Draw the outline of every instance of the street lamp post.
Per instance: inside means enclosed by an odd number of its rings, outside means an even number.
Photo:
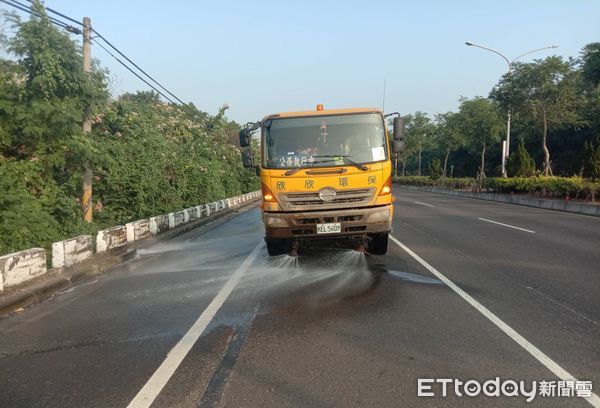
[[[483,49],[494,53],[498,55],[503,58],[506,62],[508,66],[508,72],[510,72],[514,63],[523,57],[530,54],[540,51],[548,49],[553,49],[558,47],[558,44],[548,46],[531,50],[522,54],[511,60],[502,53],[494,49],[490,48],[467,41],[464,43],[468,46],[471,46]],[[502,177],[507,177],[506,166],[506,162],[509,156],[510,148],[510,139],[511,117],[510,108],[507,117],[507,130],[506,139],[503,143],[502,154]]]

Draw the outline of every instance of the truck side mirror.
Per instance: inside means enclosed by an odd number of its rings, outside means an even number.
[[[393,139],[397,141],[399,141],[404,140],[405,134],[405,122],[403,118],[399,117],[395,117],[393,120]]]
[[[244,148],[243,148],[241,153],[242,155],[242,159],[243,167],[247,168],[251,168],[255,167],[252,153],[251,148],[246,147]]]
[[[405,148],[405,144],[404,140],[393,140],[393,152],[396,153],[400,153],[404,152]]]
[[[240,129],[239,136],[240,146],[242,147],[246,147],[250,146],[250,142],[251,136],[250,132],[245,128],[241,130]]]

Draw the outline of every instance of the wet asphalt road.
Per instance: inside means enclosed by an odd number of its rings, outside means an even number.
[[[385,257],[368,256],[352,251],[315,250],[295,259],[287,256],[268,259],[264,246],[241,273],[239,268],[262,240],[263,230],[257,208],[215,221],[170,242],[159,243],[140,252],[139,257],[107,274],[65,290],[23,312],[0,319],[0,407],[126,407],[167,359],[177,353],[169,353],[201,315],[205,315],[231,278],[241,274],[230,295],[220,304],[206,328],[158,392],[152,407],[267,407],[527,406],[592,406],[581,398],[537,397],[528,405],[523,397],[457,397],[451,390],[446,398],[440,396],[441,388],[434,385],[435,397],[417,397],[417,378],[493,379],[536,380],[558,380],[555,374],[393,241]],[[600,384],[600,219],[481,201],[396,189],[395,237],[570,374],[580,380],[591,380],[597,394]]]

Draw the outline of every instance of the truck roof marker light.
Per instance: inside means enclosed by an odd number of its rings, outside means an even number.
[[[324,109],[323,104],[317,104],[316,109],[318,111],[323,111]]]
[[[274,202],[276,201],[273,194],[272,193],[268,187],[264,184],[262,184],[262,192],[263,200],[266,202]]]
[[[386,181],[384,184],[380,193],[379,196],[382,196],[390,194],[392,189],[392,180],[391,175]]]

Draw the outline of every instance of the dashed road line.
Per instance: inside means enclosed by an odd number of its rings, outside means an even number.
[[[242,276],[252,263],[265,243],[261,240],[238,268],[212,301],[188,331],[175,346],[171,349],[166,358],[143,387],[129,404],[127,408],[148,408],[160,393],[206,328],[239,282]]]
[[[507,224],[491,220],[484,218],[476,218],[479,220],[495,224],[511,228],[530,233],[535,233],[535,231]]]
[[[430,204],[425,203],[417,201],[414,201],[414,203],[422,205],[433,208],[435,208],[435,206]]]
[[[481,304],[437,270],[409,248],[390,234],[390,239],[435,276],[446,284],[450,288],[512,339],[559,378],[564,381],[577,381],[577,379],[560,366],[535,346],[518,333],[502,320]],[[593,392],[590,397],[584,398],[588,403],[597,408],[600,408],[600,397]]]

